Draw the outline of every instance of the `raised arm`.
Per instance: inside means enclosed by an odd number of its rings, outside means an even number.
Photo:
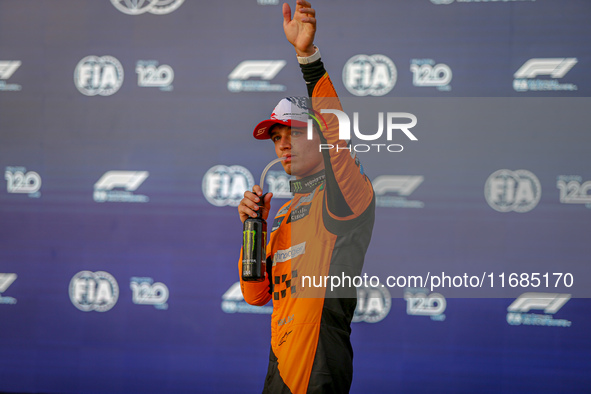
[[[346,221],[358,217],[368,209],[373,199],[373,190],[369,179],[365,176],[358,160],[347,148],[349,141],[339,139],[338,119],[333,114],[326,114],[322,116],[325,122],[320,135],[322,145],[333,149],[322,149],[326,171],[327,199],[326,203],[328,214],[324,219],[334,222],[340,226]],[[283,4],[284,31],[287,39],[294,46],[313,105],[317,113],[324,109],[331,109],[342,110],[337,94],[320,58],[320,53],[314,43],[317,24],[316,13],[307,0],[298,0],[293,18],[291,16],[291,9],[287,3]]]

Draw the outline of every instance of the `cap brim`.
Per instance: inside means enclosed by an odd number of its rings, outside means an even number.
[[[268,119],[259,123],[255,128],[253,132],[254,138],[261,140],[270,139],[269,131],[272,127],[272,126],[276,124],[280,124],[288,126],[301,127],[307,127],[307,123],[300,121],[294,120],[290,120],[292,119],[286,121],[277,119]]]

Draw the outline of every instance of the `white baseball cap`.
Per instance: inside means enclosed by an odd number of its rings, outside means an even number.
[[[253,135],[257,140],[270,139],[269,131],[273,125],[278,124],[297,127],[307,127],[307,122],[310,114],[314,112],[311,108],[311,104],[309,98],[305,97],[286,97],[281,100],[274,109],[270,118],[259,123],[254,130]]]

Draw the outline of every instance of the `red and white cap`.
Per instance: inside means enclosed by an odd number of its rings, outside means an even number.
[[[309,99],[305,97],[286,97],[281,100],[274,109],[270,118],[259,123],[254,130],[253,135],[257,140],[270,139],[269,131],[273,125],[278,124],[297,127],[307,127],[307,122],[309,118],[308,114],[313,113]]]

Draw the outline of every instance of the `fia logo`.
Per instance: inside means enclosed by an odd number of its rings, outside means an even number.
[[[174,72],[171,66],[167,65],[159,65],[157,61],[147,61],[139,60],[136,65],[136,72],[138,75],[138,86],[143,87],[157,87],[164,91],[172,91],[173,89],[172,83],[174,79]]]
[[[529,171],[525,170],[512,171],[505,169],[496,171],[490,175],[485,184],[485,197],[490,207],[499,212],[509,212],[513,211],[523,213],[531,210],[539,203],[541,196],[541,185],[537,177]]]
[[[80,61],[76,67],[74,75],[74,82],[78,90],[83,94],[89,96],[97,96],[95,95],[108,96],[117,92],[123,83],[124,73],[122,65],[115,57],[109,56],[87,56]]]
[[[213,205],[221,207],[227,205],[235,207],[239,205],[245,191],[250,190],[254,187],[254,179],[252,175],[246,168],[236,165],[231,166],[217,165],[208,170],[203,178],[202,185],[202,191],[207,201]]]
[[[132,277],[130,283],[130,287],[132,291],[132,300],[134,304],[143,305],[152,305],[157,309],[163,310],[168,309],[168,304],[166,303],[169,297],[169,291],[166,285],[160,282],[154,282],[153,278]]]
[[[36,172],[32,171],[28,171],[28,173],[24,167],[7,167],[5,171],[5,179],[7,182],[7,189],[8,193],[18,193],[29,194],[29,196],[37,198],[40,197],[41,179],[40,175]]]
[[[426,316],[430,316],[432,320],[439,321],[445,320],[445,316],[443,313],[446,308],[446,300],[440,293],[431,293],[427,295],[427,290],[418,288],[417,289],[409,288],[405,290],[404,298],[407,302],[407,315]]]
[[[388,314],[391,308],[391,296],[387,288],[382,286],[374,287],[362,286],[357,288],[357,306],[354,313],[353,322],[359,322],[376,323],[384,319]]]
[[[118,283],[112,275],[106,272],[102,271],[93,272],[89,271],[81,271],[71,279],[69,287],[69,294],[71,301],[75,307],[82,311],[88,312],[90,311],[105,312],[113,308],[117,301],[119,296],[119,290]]]
[[[348,91],[354,95],[359,96],[365,96],[369,95],[378,96],[382,96],[388,93],[394,86],[397,80],[397,71],[394,63],[387,56],[379,54],[369,56],[361,54],[352,57],[347,61],[343,69],[343,82]]]

